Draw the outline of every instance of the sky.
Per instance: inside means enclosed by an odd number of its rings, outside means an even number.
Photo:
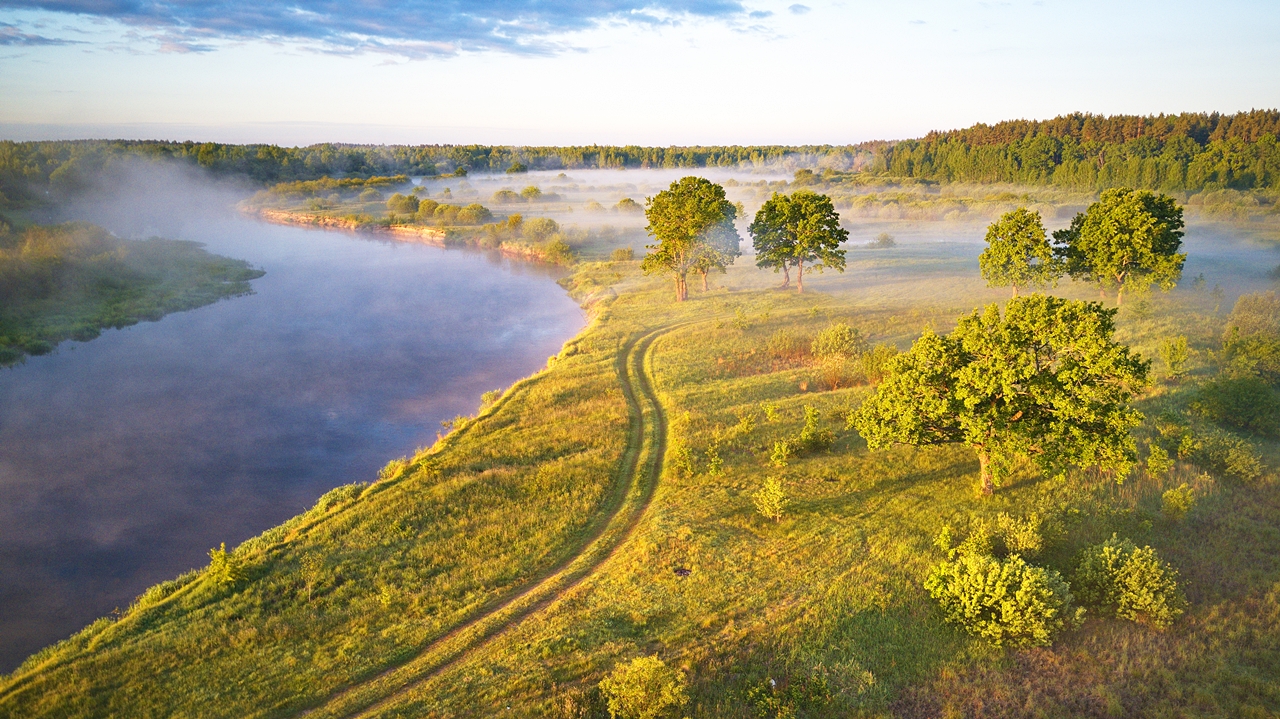
[[[0,139],[132,138],[306,145],[315,142],[537,144],[837,144],[916,137],[928,132],[1016,118],[1045,119],[1066,113],[1143,114],[1280,108],[1280,2],[1220,0],[1216,3],[917,0],[866,2],[739,0],[325,0],[0,0]]]

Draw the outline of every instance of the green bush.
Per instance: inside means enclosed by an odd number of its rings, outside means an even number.
[[[653,719],[670,715],[688,702],[685,676],[681,672],[671,668],[655,656],[643,656],[618,666],[600,682],[599,687],[606,700],[610,716],[614,719]]]
[[[760,515],[775,522],[780,521],[789,500],[786,494],[780,479],[769,475],[765,480],[762,488],[752,495],[752,502]]]
[[[858,330],[842,322],[832,324],[818,334],[813,341],[811,349],[813,355],[824,361],[835,359],[850,360],[859,356],[867,350],[867,343]]]
[[[1187,339],[1183,334],[1175,337],[1168,338],[1162,341],[1159,347],[1159,352],[1161,357],[1172,376],[1178,376],[1185,373],[1185,367],[1189,354]]]
[[[1158,444],[1151,443],[1147,460],[1147,470],[1150,475],[1157,477],[1165,476],[1174,466],[1174,462],[1170,457],[1167,451]]]
[[[1162,511],[1165,516],[1171,519],[1178,520],[1184,517],[1194,505],[1195,501],[1194,491],[1186,483],[1182,483],[1178,488],[1168,490],[1162,494]]]
[[[1107,614],[1134,621],[1143,620],[1158,628],[1167,627],[1185,611],[1186,601],[1177,585],[1177,571],[1160,559],[1151,547],[1138,548],[1133,542],[1114,535],[1104,543],[1087,548],[1082,554],[1075,573],[1075,588],[1081,602],[1098,608]]]
[[[818,410],[808,405],[804,405],[805,423],[801,431],[795,440],[789,444],[796,449],[803,452],[814,452],[828,449],[834,443],[834,434],[829,430],[822,429],[819,425],[820,417]]]
[[[635,255],[633,247],[627,247],[625,248],[615,248],[610,255],[611,261],[618,262],[624,262],[634,260]]]
[[[1256,376],[1223,377],[1207,383],[1202,387],[1196,400],[1193,404],[1193,409],[1206,418],[1218,423],[1268,437],[1280,435],[1280,399],[1268,384]]]
[[[1047,646],[1060,630],[1078,625],[1084,612],[1072,606],[1073,598],[1069,587],[1058,572],[1027,564],[1019,555],[1012,555],[1003,561],[986,554],[959,554],[954,560],[941,563],[933,568],[923,585],[940,605],[947,620],[998,646]]]
[[[367,188],[360,193],[357,199],[361,202],[377,202],[383,200],[383,194],[374,188]]]
[[[415,196],[406,196],[400,193],[395,193],[387,200],[387,208],[392,212],[403,214],[413,214],[418,211],[420,204],[420,200]]]
[[[208,577],[213,584],[219,587],[230,587],[238,583],[244,576],[237,560],[227,552],[225,543],[222,543],[219,549],[211,549],[208,554],[211,560],[207,571]]]

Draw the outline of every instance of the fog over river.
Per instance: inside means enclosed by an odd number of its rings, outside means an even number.
[[[434,441],[442,419],[475,412],[482,392],[506,386],[536,370],[585,324],[582,311],[554,281],[557,271],[481,254],[387,241],[360,235],[262,224],[226,210],[226,195],[200,203],[166,201],[150,203],[104,203],[75,209],[70,215],[99,222],[123,236],[161,235],[204,242],[212,252],[249,261],[267,273],[251,283],[256,293],[102,335],[89,343],[64,343],[57,352],[0,372],[0,671],[10,671],[28,654],[127,604],[148,586],[207,563],[206,551],[222,542],[232,546],[306,509],[324,492],[343,483],[372,480],[387,461]]]

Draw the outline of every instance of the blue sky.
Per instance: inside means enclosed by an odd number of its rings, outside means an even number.
[[[279,2],[264,0],[0,0],[0,138],[126,137],[304,144],[327,140],[354,142],[561,144],[838,143],[917,136],[925,132],[1013,118],[1046,118],[1073,110],[1108,114],[1242,110],[1280,105],[1280,2],[1020,2],[772,2],[765,0],[551,0]]]

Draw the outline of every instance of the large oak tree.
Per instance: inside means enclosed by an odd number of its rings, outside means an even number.
[[[986,235],[987,249],[980,254],[979,261],[982,275],[991,287],[1012,286],[1013,296],[1017,298],[1020,287],[1041,288],[1055,283],[1058,276],[1058,266],[1039,214],[1022,207],[1005,214],[989,227]]]
[[[642,261],[642,269],[647,274],[672,274],[675,280],[677,302],[687,299],[687,273],[708,260],[704,249],[710,239],[723,237],[726,225],[730,230],[737,213],[732,203],[727,201],[723,187],[700,177],[689,176],[672,183],[668,189],[647,200],[646,215],[649,223],[646,229],[658,240],[658,244],[647,246],[652,250]]]
[[[1069,227],[1054,233],[1055,251],[1064,261],[1066,271],[1074,278],[1098,283],[1103,291],[1109,286],[1117,289],[1117,305],[1121,304],[1125,289],[1144,291],[1154,283],[1166,290],[1171,289],[1180,278],[1187,254],[1179,253],[1184,227],[1182,210],[1171,197],[1144,190],[1113,188],[1104,191],[1099,200],[1082,213],[1077,214]]]
[[[843,273],[845,266],[845,252],[838,247],[848,239],[848,232],[841,227],[839,217],[829,197],[805,189],[788,196],[775,193],[761,208],[749,228],[757,255],[757,266],[782,269],[786,278],[784,287],[790,284],[789,267],[797,267],[797,290],[803,293],[803,275],[806,264],[820,272],[825,268],[832,268]]]
[[[873,450],[893,444],[922,445],[965,443],[977,452],[982,493],[991,494],[1017,458],[1029,458],[1047,473],[1058,473],[1070,466],[1092,466],[1125,474],[1135,457],[1135,444],[1130,432],[1143,418],[1128,402],[1146,383],[1149,364],[1113,339],[1115,311],[1093,303],[1035,294],[1010,300],[1003,317],[995,303],[962,318],[954,331],[944,337],[927,331],[906,354],[896,357],[878,390],[849,419]]]

